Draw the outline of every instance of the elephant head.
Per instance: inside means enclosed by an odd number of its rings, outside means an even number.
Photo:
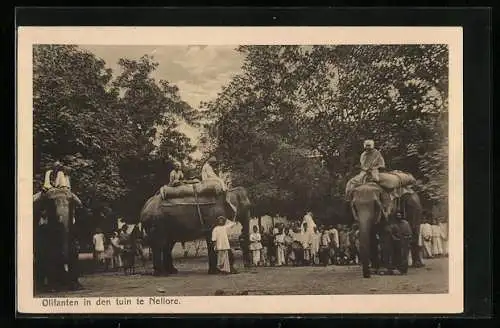
[[[34,207],[37,211],[42,210],[46,213],[47,225],[52,228],[50,230],[56,233],[53,237],[60,242],[61,250],[60,248],[62,262],[63,262],[65,271],[68,271],[68,264],[70,263],[71,251],[71,235],[74,217],[75,205],[81,206],[81,202],[76,195],[66,188],[52,188],[44,192],[34,195]]]
[[[384,208],[381,201],[383,191],[377,184],[364,184],[354,189],[352,193],[351,204],[352,213],[359,226],[360,259],[362,264],[363,271],[363,275],[366,279],[370,277],[370,273],[369,269],[370,259],[372,260],[372,265],[377,266],[378,264],[376,233],[376,226],[384,215]]]

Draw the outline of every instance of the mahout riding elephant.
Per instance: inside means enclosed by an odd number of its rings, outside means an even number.
[[[217,272],[216,266],[217,262],[216,256],[211,238],[211,230],[215,225],[217,216],[223,216],[229,219],[233,218],[242,224],[243,257],[246,264],[249,260],[248,249],[245,245],[249,234],[250,202],[246,189],[242,187],[235,187],[227,191],[230,201],[237,210],[236,215],[227,202],[225,191],[215,194],[204,194],[186,195],[164,199],[160,192],[148,199],[142,209],[140,215],[140,220],[145,230],[153,255],[154,275],[174,274],[178,272],[173,264],[172,249],[176,242],[185,242],[205,238],[207,243],[209,266],[208,272],[212,274]],[[192,187],[202,186],[203,182]],[[230,262],[232,262],[232,254],[230,254]],[[183,186],[174,188],[187,188]]]
[[[378,270],[381,264],[387,268],[390,255],[392,251],[388,245],[394,245],[385,239],[390,237],[386,228],[389,218],[398,210],[402,211],[410,225],[412,232],[412,236],[410,247],[414,266],[418,267],[423,265],[418,248],[418,240],[420,223],[422,215],[422,208],[419,196],[416,192],[404,194],[398,200],[400,206],[392,206],[388,208],[383,207],[382,197],[388,197],[383,188],[375,183],[366,183],[353,189],[350,203],[353,215],[359,226],[359,253],[360,261],[362,265],[363,277],[368,278],[371,276],[370,271],[370,261],[372,269]],[[380,259],[378,252],[378,244],[377,235],[379,236],[382,247],[382,259]]]
[[[66,188],[56,188],[54,187],[46,191],[40,192],[34,195],[33,201],[34,207],[34,220],[33,224],[34,240],[34,260],[35,289],[41,289],[46,277],[48,283],[47,288],[54,290],[73,290],[81,288],[78,278],[79,274],[77,269],[78,259],[78,252],[76,242],[76,236],[74,223],[76,206],[81,206],[82,204],[78,197]],[[39,223],[42,211],[47,222],[41,225]]]

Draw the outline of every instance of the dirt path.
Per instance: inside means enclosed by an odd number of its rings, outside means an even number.
[[[395,294],[408,293],[448,293],[448,258],[426,260],[426,267],[417,269],[411,268],[407,276],[373,276],[369,279],[362,279],[360,266],[297,267],[261,267],[254,269],[247,269],[237,265],[240,274],[224,276],[206,274],[207,267],[206,258],[191,259],[177,260],[176,265],[179,270],[179,274],[167,277],[155,277],[144,274],[144,268],[138,268],[136,276],[125,276],[121,273],[108,273],[88,275],[79,279],[86,289],[74,292],[44,294],[37,296],[50,297],[62,297],[67,296],[76,297],[147,296],[202,296],[215,295],[216,291],[228,295],[243,293],[254,294],[290,295],[305,294]]]

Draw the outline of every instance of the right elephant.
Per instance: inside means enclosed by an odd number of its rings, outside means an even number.
[[[384,238],[388,238],[384,232],[387,221],[385,217],[391,214],[397,209],[394,206],[390,213],[384,213],[385,209],[382,203],[382,197],[386,196],[385,191],[378,185],[374,183],[367,183],[353,189],[350,202],[352,213],[359,226],[359,255],[363,273],[363,277],[370,278],[370,261],[372,268],[377,269],[382,265],[387,265],[385,256],[382,257],[382,263],[381,263],[378,250],[379,243],[378,238],[383,246],[384,244]],[[399,200],[400,206],[400,210],[404,213],[412,231],[412,237],[409,245],[413,261],[413,265],[417,267],[423,265],[421,260],[418,243],[422,210],[420,199],[417,193],[414,192],[402,195]]]

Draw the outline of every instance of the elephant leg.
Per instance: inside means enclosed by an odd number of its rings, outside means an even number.
[[[373,251],[373,246],[376,242],[374,236],[372,224],[367,220],[360,220],[359,224],[360,230],[360,254],[362,267],[363,277],[366,278],[370,278],[371,274],[369,266],[370,262],[370,258]]]
[[[163,272],[163,259],[162,248],[155,245],[151,247],[153,263],[153,269],[154,275],[161,275]]]
[[[168,274],[177,274],[178,270],[174,267],[173,262],[172,251],[174,246],[176,242],[174,241],[170,241],[172,242],[169,242],[164,246],[162,250],[163,256],[163,265],[164,271]]]
[[[209,268],[208,269],[208,274],[216,274],[218,270],[217,269],[217,255],[214,249],[214,245],[210,238],[207,237],[206,241],[207,245],[208,259]]]
[[[373,229],[370,240],[370,254],[371,268],[377,272],[380,267],[380,261],[381,255],[379,251],[379,242],[377,238],[375,229]]]

